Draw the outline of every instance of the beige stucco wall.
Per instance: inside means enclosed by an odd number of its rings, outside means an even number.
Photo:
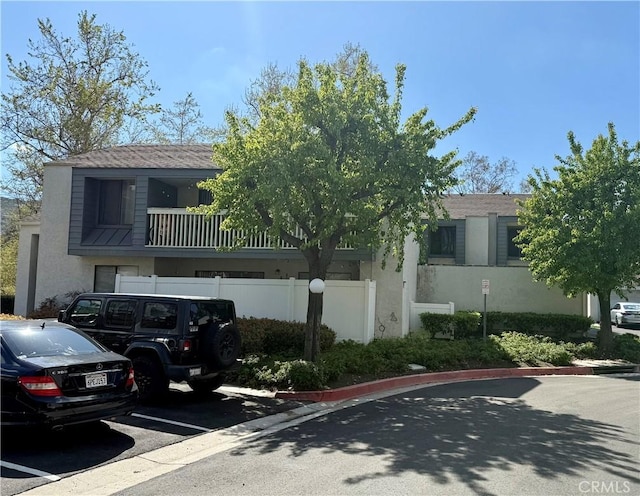
[[[465,224],[465,263],[468,265],[488,265],[489,249],[489,218],[486,216],[482,217],[467,217]]]
[[[388,256],[384,270],[382,266],[383,250],[379,250],[373,262],[361,262],[360,276],[361,280],[369,279],[376,282],[376,309],[374,329],[374,337],[379,338],[400,337],[406,335],[409,330],[410,303],[415,297],[416,268],[419,254],[418,244],[413,241],[413,237],[409,236],[405,241],[405,259],[402,267],[397,271],[398,259],[394,256]]]
[[[441,303],[454,302],[456,310],[483,310],[482,280],[486,279],[490,280],[490,293],[487,298],[487,311],[584,314],[586,303],[586,297],[566,298],[558,288],[548,289],[544,283],[533,281],[528,268],[524,267],[437,266],[431,265],[423,265],[418,267],[417,301],[424,303]]]

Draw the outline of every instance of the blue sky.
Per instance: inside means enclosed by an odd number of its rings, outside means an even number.
[[[16,62],[26,59],[27,38],[38,39],[37,18],[50,18],[59,33],[74,36],[78,12],[84,9],[97,15],[97,21],[122,31],[150,66],[150,76],[161,88],[156,101],[168,106],[192,91],[209,126],[222,122],[224,108],[240,102],[245,89],[268,63],[291,69],[302,56],[312,62],[331,60],[348,41],[367,50],[392,87],[395,65],[400,62],[407,66],[403,107],[406,115],[428,105],[430,117],[443,128],[461,117],[471,105],[478,107],[477,119],[437,147],[438,154],[457,147],[461,157],[471,150],[494,161],[506,157],[516,162],[519,172],[516,184],[535,167],[550,169],[556,164],[555,155],[568,155],[567,131],[572,130],[586,148],[598,134],[606,133],[609,120],[615,123],[619,138],[634,142],[640,139],[640,2],[398,2],[115,2],[1,1],[2,90],[7,90],[5,54],[10,53]]]

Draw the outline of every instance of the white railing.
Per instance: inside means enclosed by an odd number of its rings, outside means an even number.
[[[147,212],[149,224],[149,234],[146,246],[155,247],[204,248],[232,248],[238,240],[244,239],[243,247],[253,249],[270,249],[274,248],[287,249],[296,249],[291,245],[284,242],[274,242],[266,233],[250,234],[242,230],[224,230],[220,228],[225,216],[220,213],[209,218],[201,214],[192,213],[180,208],[149,208]],[[294,235],[300,238],[305,237],[299,227]],[[337,249],[353,249],[349,245],[343,244]]]

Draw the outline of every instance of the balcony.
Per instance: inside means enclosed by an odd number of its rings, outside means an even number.
[[[247,232],[240,230],[221,230],[220,226],[226,217],[220,213],[208,219],[204,215],[192,213],[182,208],[148,208],[147,212],[149,231],[146,247],[191,248],[206,248],[221,249],[232,248],[236,239],[245,237]],[[247,236],[243,249],[297,249],[285,242],[275,242],[265,233]],[[354,250],[351,246],[345,245],[338,246],[338,250]],[[300,229],[294,234],[298,237],[304,237]]]

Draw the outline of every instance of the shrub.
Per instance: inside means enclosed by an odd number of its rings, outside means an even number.
[[[593,323],[592,319],[588,317],[577,315],[553,314],[545,314],[526,312],[519,313],[511,312],[487,312],[487,333],[492,334],[500,334],[504,332],[513,331],[530,335],[544,335],[558,339],[565,340],[578,337],[582,337]]]
[[[62,297],[58,295],[48,298],[47,298],[41,302],[38,308],[28,314],[27,318],[35,319],[52,318],[57,318],[59,311],[67,307],[75,297],[85,291],[81,290],[82,291],[74,291],[66,293]]]
[[[442,334],[450,336],[453,334],[454,328],[454,319],[453,315],[447,314],[439,314],[426,312],[419,315],[422,324],[422,328],[429,333],[430,337],[433,338],[438,334]]]
[[[15,299],[15,295],[2,294],[0,297],[0,308],[3,314],[13,314],[14,310]]]
[[[237,323],[242,339],[242,355],[246,356],[250,354],[261,353],[272,355],[300,357],[304,354],[305,330],[305,323],[292,322],[263,318],[239,318]],[[319,338],[320,351],[328,350],[334,345],[336,338],[336,333],[325,325],[321,325]]]
[[[564,365],[570,365],[573,358],[572,354],[561,344],[555,343],[548,337],[544,336],[532,336],[515,332],[504,332],[499,337],[495,336],[490,336],[493,341],[503,348],[506,353],[514,362],[524,365],[537,366],[545,364],[550,364],[559,366]]]
[[[613,345],[613,354],[614,358],[625,360],[636,364],[640,364],[640,337],[629,333],[621,335],[615,335]]]

